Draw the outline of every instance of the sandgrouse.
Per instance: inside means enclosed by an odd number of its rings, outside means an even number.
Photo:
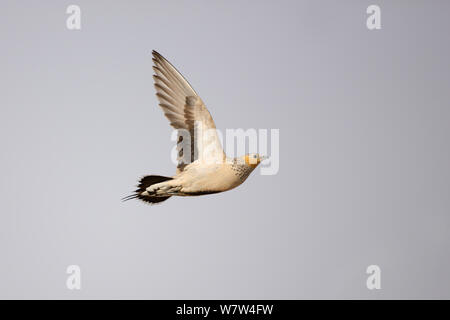
[[[178,130],[178,162],[176,174],[171,177],[152,175],[145,176],[139,181],[138,188],[133,194],[122,199],[125,201],[136,198],[151,204],[159,203],[166,200],[172,196],[196,196],[223,192],[234,188],[242,184],[265,157],[261,157],[257,154],[249,154],[235,158],[227,158],[217,134],[214,122],[204,103],[188,82],[177,70],[173,65],[157,52],[153,50],[154,73],[153,78],[159,105],[170,122],[171,126]]]

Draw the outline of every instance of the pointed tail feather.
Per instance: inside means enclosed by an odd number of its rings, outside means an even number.
[[[139,181],[138,188],[134,194],[122,198],[122,201],[127,201],[133,199],[138,199],[151,204],[161,203],[171,197],[169,196],[160,196],[150,195],[147,193],[143,194],[147,188],[154,184],[174,179],[169,177],[154,175],[148,175],[150,176],[145,176]]]

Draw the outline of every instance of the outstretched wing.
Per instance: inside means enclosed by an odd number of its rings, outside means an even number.
[[[182,171],[186,165],[200,158],[207,161],[223,161],[225,155],[220,141],[217,135],[215,124],[209,112],[201,99],[183,76],[162,56],[158,52],[152,51],[153,56],[154,84],[159,104],[172,127],[178,130],[178,161],[177,172]]]

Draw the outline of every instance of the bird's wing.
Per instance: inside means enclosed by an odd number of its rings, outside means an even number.
[[[225,154],[217,134],[214,122],[204,103],[184,77],[177,71],[175,67],[156,51],[152,51],[153,57],[154,83],[159,104],[172,127],[178,130],[178,161],[177,172],[182,171],[186,165],[198,159],[202,159],[208,161],[223,161]]]

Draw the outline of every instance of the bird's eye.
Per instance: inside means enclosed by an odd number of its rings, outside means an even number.
[[[252,157],[256,159],[258,157],[255,155]]]

